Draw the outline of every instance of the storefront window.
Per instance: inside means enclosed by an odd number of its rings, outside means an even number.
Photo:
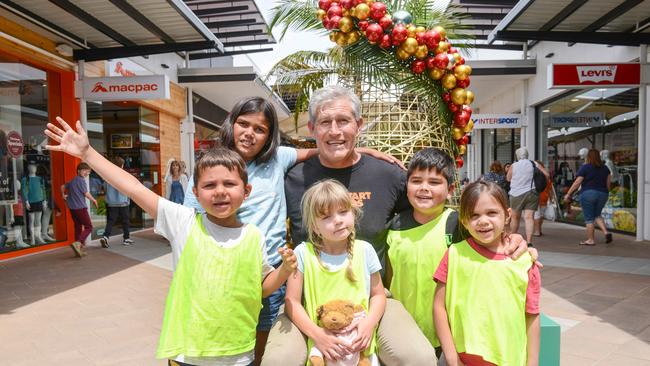
[[[508,163],[512,163],[515,159],[514,152],[520,145],[520,139],[521,129],[517,128],[509,128],[505,129],[487,129],[481,130],[483,140],[483,174],[489,172],[489,167],[496,159],[503,165]]]
[[[124,168],[150,189],[160,195],[162,191],[160,167],[160,132],[158,116],[158,112],[142,107],[135,103],[119,102],[87,102],[88,133],[91,145],[99,152],[109,159],[119,156],[125,160]],[[98,199],[99,208],[91,207],[91,217],[94,227],[93,238],[97,238],[103,235],[106,222],[106,215],[105,192],[106,184],[103,179],[93,172],[89,179],[90,192]],[[131,228],[153,227],[153,219],[146,214],[141,208],[132,202],[130,206],[130,222]],[[111,235],[121,234],[121,226],[116,226]]]
[[[608,201],[602,213],[606,226],[611,229],[632,233],[636,232],[636,222],[638,123],[638,88],[619,88],[617,89],[594,89],[584,90],[564,96],[560,99],[538,108],[542,140],[540,146],[544,147],[541,152],[551,172],[556,196],[562,197],[574,181],[578,170],[584,162],[584,152],[589,149],[599,149],[601,158],[612,174],[612,182]],[[561,219],[573,223],[584,224],[584,218],[577,194],[571,203],[560,202]]]
[[[65,223],[64,207],[56,207],[52,198],[54,190],[52,181],[54,168],[51,164],[49,151],[44,148],[48,141],[43,132],[49,119],[49,88],[59,88],[59,82],[55,75],[7,56],[0,55],[0,253],[66,240],[66,230],[54,230],[61,225],[53,225],[53,219]],[[58,171],[62,172],[62,167],[57,167]]]
[[[220,135],[220,131],[218,127],[210,123],[201,122],[195,121],[195,154],[197,157],[199,152],[206,151],[211,148],[215,147],[219,142]]]

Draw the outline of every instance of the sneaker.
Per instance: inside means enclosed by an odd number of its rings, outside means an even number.
[[[135,244],[133,240],[129,238],[130,239],[124,239],[123,244],[123,245],[128,246]]]
[[[108,237],[104,236],[105,237],[100,238],[100,242],[102,247],[107,248],[110,246],[108,241]]]
[[[81,257],[86,254],[82,251],[81,244],[78,242],[73,242],[70,246],[75,253],[75,254],[77,257]]]

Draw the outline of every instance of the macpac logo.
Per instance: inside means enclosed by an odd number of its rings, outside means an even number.
[[[96,83],[90,93],[109,93],[126,92],[133,93],[137,94],[141,92],[149,92],[158,90],[158,84],[153,83],[133,84],[125,84],[109,85],[106,87],[101,81]]]
[[[580,83],[591,82],[597,83],[604,82],[608,82],[613,83],[616,75],[617,65],[603,65],[601,66],[577,66],[578,77]]]

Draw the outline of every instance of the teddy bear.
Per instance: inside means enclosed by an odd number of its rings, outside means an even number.
[[[349,329],[354,320],[365,317],[365,310],[361,305],[345,300],[333,300],[321,305],[317,309],[317,319],[320,326],[333,332],[339,338],[350,344],[355,338],[357,334],[356,328]],[[326,366],[370,366],[371,363],[367,356],[363,355],[361,351],[348,355],[334,362],[328,362]],[[313,366],[325,366],[326,364],[322,353],[315,346],[311,348],[309,356],[310,361]]]

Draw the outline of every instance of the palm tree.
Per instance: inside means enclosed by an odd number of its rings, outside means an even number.
[[[301,51],[288,56],[274,65],[266,79],[275,79],[275,85],[297,96],[294,118],[297,126],[298,115],[307,109],[309,97],[314,90],[333,83],[348,84],[361,97],[363,104],[362,112],[366,121],[363,144],[392,154],[407,162],[418,148],[433,146],[442,148],[454,156],[459,152],[451,137],[451,114],[442,99],[443,89],[440,84],[424,74],[415,74],[410,71],[409,63],[396,58],[392,51],[379,48],[362,37],[357,43],[343,47],[335,45],[326,52],[310,51]],[[282,38],[288,30],[317,32],[327,34],[316,14],[317,0],[280,0],[272,11],[271,28],[280,28]],[[429,28],[439,24],[447,30],[448,38],[469,37],[461,34],[462,28],[458,26],[458,17],[454,14],[435,11],[431,0],[414,0],[394,1],[385,0],[389,11],[403,9],[409,11],[413,17],[415,25],[422,25]]]

